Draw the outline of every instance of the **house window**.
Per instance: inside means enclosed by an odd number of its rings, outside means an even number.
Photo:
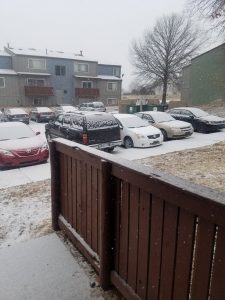
[[[112,105],[118,105],[118,101],[117,98],[108,98],[107,101],[108,105],[114,106]]]
[[[108,82],[107,85],[107,90],[110,91],[116,91],[117,89],[117,82]]]
[[[120,77],[120,68],[116,67],[114,67],[113,70],[113,76]]]
[[[34,106],[38,106],[42,105],[42,99],[40,98],[34,98],[33,100],[33,104]]]
[[[85,63],[75,63],[75,72],[87,72],[85,73],[89,72],[89,65]]]
[[[44,59],[30,59],[32,58],[28,59],[28,68],[30,69],[45,70],[46,68],[46,60]]]
[[[30,86],[40,86],[38,87],[42,86],[45,86],[45,81],[44,79],[40,79],[28,78],[27,81],[27,85]]]
[[[4,77],[0,77],[0,88],[5,88],[5,78]]]
[[[91,81],[82,81],[82,88],[92,88],[93,86],[93,82]]]
[[[58,65],[56,66],[55,67],[55,75],[58,76],[65,76],[66,72],[66,68],[67,67]]]

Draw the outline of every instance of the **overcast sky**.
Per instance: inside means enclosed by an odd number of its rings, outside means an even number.
[[[165,14],[169,14],[173,12],[180,12],[184,9],[185,0],[118,0],[111,1],[107,0],[41,0],[36,1],[26,0],[0,0],[0,50],[8,43],[13,47],[18,48],[32,48],[58,50],[68,52],[78,52],[83,49],[84,54],[102,63],[109,63],[122,65],[123,81],[123,86],[126,90],[134,77],[132,75],[133,71],[130,63],[129,50],[132,40],[137,39],[142,37],[145,30],[152,28],[157,18]]]

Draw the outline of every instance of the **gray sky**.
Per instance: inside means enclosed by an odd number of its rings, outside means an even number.
[[[132,75],[132,67],[130,63],[129,50],[132,40],[142,37],[146,29],[151,29],[157,18],[165,14],[169,14],[173,12],[182,12],[186,0],[116,0],[112,1],[106,0],[41,0],[36,1],[26,0],[0,0],[0,50],[9,42],[12,47],[19,48],[31,48],[59,50],[67,52],[78,52],[83,49],[84,54],[103,63],[122,64],[123,82],[123,87],[127,89],[130,83],[134,78]]]

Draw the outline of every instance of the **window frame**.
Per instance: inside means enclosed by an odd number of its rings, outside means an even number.
[[[107,82],[107,91],[109,91],[114,92],[118,90],[118,86],[117,82]],[[112,84],[112,88],[114,84],[116,87],[115,89],[111,88],[113,89],[109,89],[109,84]]]
[[[46,80],[44,78],[38,79],[40,78],[36,79],[38,78],[27,78],[26,81],[27,86],[32,86],[39,87],[46,86]],[[42,81],[43,83],[44,84],[40,86],[38,85],[29,85],[29,80],[38,81]]]
[[[0,88],[5,88],[5,77],[0,77],[0,79],[3,79],[3,86],[0,85]]]
[[[90,89],[93,88],[93,81],[82,81],[81,83],[81,87],[84,88],[90,88],[88,87],[84,87],[84,83],[91,83],[91,85]]]
[[[28,69],[35,70],[46,70],[46,59],[42,58],[28,58]],[[31,67],[31,61],[43,61],[44,63],[44,68],[35,68]]]
[[[89,73],[89,64],[87,63],[81,63],[75,62],[74,67],[75,72],[80,73]],[[87,67],[87,71],[85,70],[81,70],[83,69],[79,67],[86,65]]]
[[[64,65],[55,65],[55,76],[65,76],[66,74],[66,66]],[[56,68],[59,68],[59,74],[56,74]],[[61,71],[64,70],[64,72]]]
[[[120,68],[118,67],[113,67],[113,76],[118,77],[120,77]],[[118,71],[118,76],[117,74]]]

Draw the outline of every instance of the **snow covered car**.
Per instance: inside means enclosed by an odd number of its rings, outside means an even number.
[[[46,137],[48,141],[56,137],[60,137],[64,138],[86,145],[105,151],[112,152],[116,146],[120,146],[122,142],[120,138],[120,130],[119,125],[113,115],[108,113],[102,112],[86,112],[76,111],[78,112],[62,113],[57,115],[54,121],[50,121],[49,123],[45,125],[45,131]]]
[[[49,156],[49,152],[48,145],[44,137],[39,134],[41,133],[36,133],[27,125],[21,122],[5,122],[0,124],[0,168],[9,167],[18,167],[44,162],[46,162]]]
[[[217,116],[211,115],[204,111],[198,108],[192,107],[176,107],[178,108],[171,109],[167,111],[168,113],[172,115],[175,119],[188,122],[191,123],[195,131],[199,132],[204,133],[214,132],[219,130],[225,128],[225,118],[222,118]]]
[[[140,147],[150,147],[157,146],[161,145],[163,141],[163,137],[161,131],[158,129],[152,126],[146,121],[139,118],[138,116],[130,114],[114,114],[114,116],[117,120],[120,125],[120,133],[123,144],[125,148]]]
[[[56,115],[60,113],[67,112],[75,112],[79,110],[75,107],[71,105],[61,105],[59,106],[55,109],[55,113]]]
[[[99,102],[93,101],[95,102],[82,103],[79,107],[80,110],[83,111],[99,111],[104,112],[106,111],[106,107],[104,106],[103,102]]]
[[[171,139],[184,138],[189,136],[193,134],[193,128],[191,124],[187,122],[181,121],[175,119],[169,114],[165,112],[151,111],[145,111],[134,114],[136,115],[144,120],[148,121],[153,126],[160,129],[163,135],[164,141]]]
[[[4,111],[5,116],[7,121],[12,122],[18,122],[18,121],[22,122],[26,124],[29,124],[29,115],[21,108],[5,108]]]
[[[46,107],[34,107],[30,112],[30,119],[35,121],[38,122],[43,122],[41,121],[49,122],[49,121],[54,119],[55,115],[55,114],[50,108]]]

